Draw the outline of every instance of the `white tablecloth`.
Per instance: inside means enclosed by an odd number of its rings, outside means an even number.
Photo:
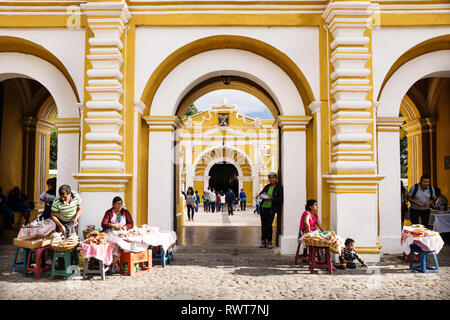
[[[433,229],[438,232],[442,233],[443,232],[450,232],[450,212],[446,213],[432,212],[431,214],[434,218]]]
[[[416,244],[421,247],[423,251],[434,251],[437,255],[443,247],[444,243],[440,235],[433,236],[427,237],[413,237],[409,235],[402,234],[401,241],[401,245],[404,253],[408,255],[411,251],[410,246],[412,244]]]
[[[157,232],[152,232],[142,237],[135,237],[129,241],[111,234],[108,235],[108,241],[116,243],[122,250],[130,252],[139,252],[143,251],[147,249],[149,245],[153,246],[157,246],[161,245],[165,251],[173,244],[176,243],[177,237],[176,233],[173,231],[161,231]]]

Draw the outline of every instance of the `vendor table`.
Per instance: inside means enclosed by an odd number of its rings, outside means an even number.
[[[450,232],[450,211],[446,210],[448,211],[432,211],[430,215],[429,226],[433,225],[433,230],[442,233],[446,232]]]
[[[403,251],[406,255],[409,255],[411,251],[410,245],[414,244],[420,247],[424,252],[428,252],[433,251],[438,254],[444,245],[444,241],[442,239],[439,234],[431,236],[425,236],[415,237],[403,231],[401,237],[401,244]]]
[[[128,252],[141,252],[147,250],[149,246],[162,246],[162,249],[166,252],[172,246],[176,243],[177,237],[176,233],[173,231],[161,231],[157,232],[151,232],[144,236],[137,237],[124,239],[117,236],[113,234],[108,234],[108,241],[112,242],[118,245],[123,251]]]

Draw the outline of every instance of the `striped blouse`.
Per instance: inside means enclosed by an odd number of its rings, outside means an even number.
[[[52,212],[55,213],[55,214],[57,218],[63,220],[61,221],[68,222],[73,221],[77,211],[77,206],[81,206],[81,199],[79,193],[73,192],[72,193],[71,202],[67,203],[61,201],[59,195],[57,195],[52,205]]]

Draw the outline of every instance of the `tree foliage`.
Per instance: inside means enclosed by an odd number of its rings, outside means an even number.
[[[200,112],[195,106],[193,103],[188,109],[184,115],[184,118],[186,118],[194,115]]]
[[[50,142],[50,169],[57,169],[57,143],[58,139],[57,128],[53,128],[51,131]]]
[[[408,152],[407,137],[405,133],[400,140],[400,154],[401,174],[401,178],[407,178],[408,176]]]

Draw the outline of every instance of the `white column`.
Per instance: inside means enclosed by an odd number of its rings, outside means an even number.
[[[380,182],[379,189],[379,240],[382,246],[382,253],[393,254],[402,253],[400,242],[401,234],[401,209],[400,180],[401,176],[400,163],[400,126],[404,123],[404,118],[383,118],[377,117],[378,155],[379,173],[385,176],[384,180]]]
[[[280,240],[280,250],[281,254],[290,254],[295,253],[297,246],[297,240],[300,216],[299,204],[304,204],[306,201],[306,126],[312,117],[308,116],[288,116],[290,117],[279,116],[276,121],[281,128],[282,142],[281,149],[282,157],[281,161],[282,179],[284,194],[282,214],[282,226]]]
[[[94,36],[89,39],[89,52],[86,56],[92,68],[87,70],[88,84],[85,88],[90,97],[85,104],[87,111],[84,120],[85,125],[84,132],[84,138],[86,142],[80,167],[85,171],[102,170],[124,171],[123,136],[120,131],[123,126],[123,111],[122,100],[124,78],[121,69],[123,61],[123,49],[124,45],[120,39],[131,16],[126,3],[122,2],[89,2],[80,6],[87,17],[87,23]]]
[[[134,179],[132,180],[133,186],[134,191],[132,196],[133,208],[134,209],[132,213],[133,215],[133,221],[137,221],[138,200],[137,200],[138,178],[137,180],[138,174],[138,156],[139,152],[138,148],[139,144],[139,134],[138,130],[140,121],[146,106],[143,102],[139,100],[135,100],[134,107],[134,124],[133,129],[134,127],[133,138],[133,151],[135,156],[133,158],[133,175]]]
[[[175,152],[174,148],[175,136],[174,129],[180,124],[180,119],[175,116],[149,116],[145,118],[149,127],[149,170],[148,193],[148,224],[166,230],[173,230],[174,226],[174,192],[175,188],[174,183],[174,168]]]
[[[80,119],[72,118],[58,118],[54,121],[58,131],[57,167],[57,187],[66,184],[70,185],[73,190],[78,190],[78,184],[73,175],[79,172],[79,161],[80,139]]]
[[[316,180],[317,190],[316,199],[318,204],[319,214],[320,221],[322,221],[322,213],[323,215],[321,204],[322,206],[322,181],[321,158],[321,149],[322,145],[321,128],[321,109],[322,101],[313,101],[308,107],[312,114],[314,115],[314,119],[316,127],[316,132],[313,134],[317,135],[315,140],[316,142],[315,148],[316,146],[316,161],[317,165]]]
[[[186,189],[191,186],[193,187],[193,179],[194,173],[192,155],[192,146],[191,141],[187,141],[185,145],[185,155],[186,175]]]

